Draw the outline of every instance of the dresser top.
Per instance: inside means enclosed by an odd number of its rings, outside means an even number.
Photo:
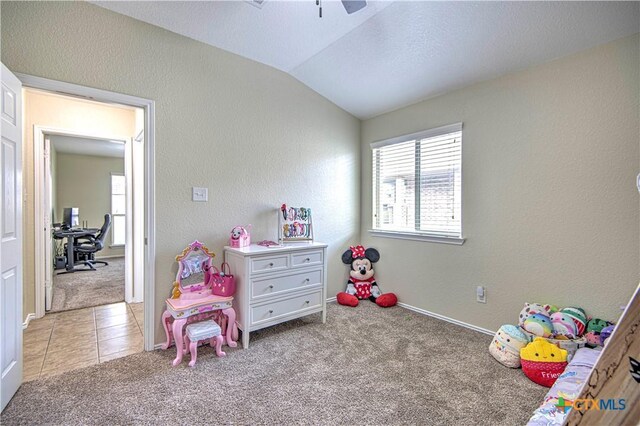
[[[249,255],[255,255],[279,253],[291,252],[309,249],[319,248],[323,248],[327,247],[327,244],[316,242],[298,242],[294,243],[285,243],[279,246],[264,247],[256,244],[252,244],[249,246],[241,248],[233,248],[229,246],[224,247],[225,251],[236,253],[246,256]]]

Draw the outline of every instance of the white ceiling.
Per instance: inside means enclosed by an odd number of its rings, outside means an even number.
[[[50,138],[52,144],[58,153],[113,157],[124,158],[124,143],[116,141],[84,138],[69,136],[55,135],[51,135]]]
[[[438,94],[590,48],[640,31],[640,2],[474,2],[368,1],[367,8],[348,16],[339,1],[323,0],[323,18],[319,18],[315,0],[287,1],[267,0],[260,9],[244,1],[186,2],[165,2],[93,1],[98,5],[274,67],[290,74],[320,94],[359,118],[368,118]]]

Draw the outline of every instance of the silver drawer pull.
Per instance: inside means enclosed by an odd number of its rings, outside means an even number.
[[[311,261],[310,260],[310,258],[308,257],[304,260],[307,262]]]
[[[272,289],[275,287],[273,285],[268,285],[270,286],[267,288]]]
[[[268,263],[270,264],[267,266],[272,267],[274,266],[274,263]]]
[[[308,282],[311,280],[308,278],[304,280],[306,281],[304,282]]]
[[[307,304],[309,304],[311,302],[307,300],[307,301],[304,302]]]
[[[272,314],[273,312],[273,310],[269,310],[269,314]]]

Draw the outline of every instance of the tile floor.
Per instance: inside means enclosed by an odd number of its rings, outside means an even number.
[[[27,381],[42,377],[47,377],[143,351],[143,303],[129,304],[123,302],[114,304],[44,315],[43,318],[31,321],[24,332],[23,347],[24,351],[23,380]]]

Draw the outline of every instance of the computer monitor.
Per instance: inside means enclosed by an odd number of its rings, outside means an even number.
[[[70,228],[79,226],[79,208],[64,208],[63,213],[63,219],[62,226],[65,228]]]

